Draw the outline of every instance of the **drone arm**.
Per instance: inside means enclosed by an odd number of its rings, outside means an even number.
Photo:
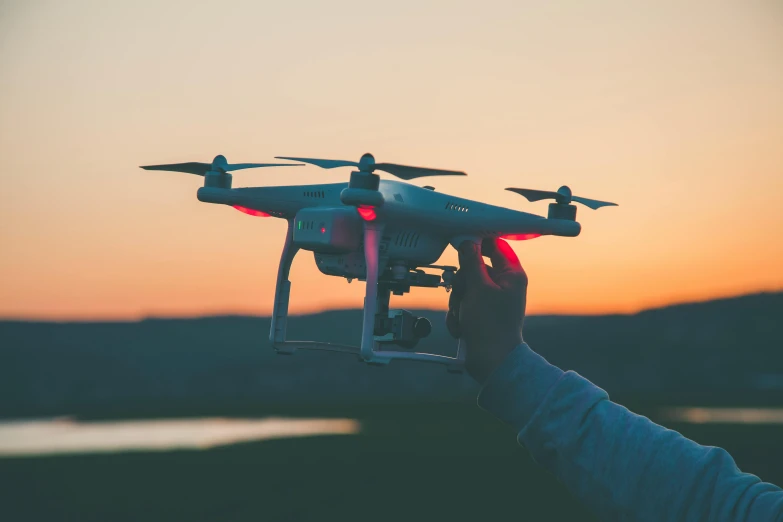
[[[288,218],[294,216],[300,210],[312,204],[312,200],[302,195],[305,191],[302,186],[284,186],[282,187],[251,187],[230,189],[210,187],[200,187],[197,193],[198,201],[233,206],[239,206],[269,214],[275,217]],[[313,185],[305,187],[312,193],[321,193],[325,196],[323,201],[340,201],[328,185]]]

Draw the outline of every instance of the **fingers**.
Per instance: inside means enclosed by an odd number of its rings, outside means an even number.
[[[465,284],[465,274],[460,270],[454,274],[452,282],[452,289],[449,298],[449,308],[458,308],[460,302],[466,291]]]
[[[466,294],[466,276],[464,270],[460,270],[455,273],[452,283],[452,287],[449,299],[448,309],[445,320],[447,329],[450,335],[456,339],[460,339],[462,331],[459,320],[462,301]],[[492,277],[493,268],[484,266]]]
[[[470,241],[464,241],[458,246],[460,268],[456,273],[452,282],[452,292],[449,298],[449,309],[446,315],[446,326],[451,336],[459,339],[463,333],[459,318],[463,299],[494,299],[502,289],[507,289],[509,285],[504,274],[513,275],[514,287],[519,279],[514,274],[524,274],[520,262],[508,244],[499,240],[484,240],[483,253],[492,259],[493,266],[489,267],[485,264],[482,253],[482,247]]]
[[[470,241],[463,241],[459,247],[459,260],[460,268],[459,272],[463,272],[467,285],[486,286],[495,288],[497,287],[488,274],[487,269],[482,256],[481,249],[479,246]]]
[[[493,267],[499,271],[504,272],[519,272],[523,270],[520,262],[516,254],[507,242],[498,238],[485,238],[482,243],[482,254],[490,258]]]

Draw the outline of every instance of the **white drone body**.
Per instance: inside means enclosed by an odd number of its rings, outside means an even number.
[[[575,220],[576,209],[571,200],[593,208],[615,204],[570,195],[570,189],[563,187],[556,192],[509,188],[530,200],[555,199],[549,208],[549,217],[544,217],[440,193],[431,187],[421,187],[404,182],[381,180],[374,170],[381,170],[406,180],[424,176],[466,175],[462,172],[412,167],[386,163],[376,164],[372,156],[366,153],[359,162],[283,157],[278,159],[297,160],[327,168],[350,166],[357,168],[346,183],[268,187],[232,188],[230,171],[248,168],[297,165],[293,164],[228,164],[224,156],[217,156],[212,163],[185,163],[141,167],[148,170],[169,170],[204,175],[206,184],[197,191],[199,201],[228,205],[251,215],[276,217],[287,220],[287,233],[278,271],[270,335],[270,341],[278,353],[292,353],[299,349],[317,349],[353,353],[370,364],[385,364],[394,359],[408,359],[446,364],[450,371],[462,371],[466,350],[460,341],[455,357],[414,351],[417,342],[429,334],[431,326],[426,319],[416,317],[406,310],[389,310],[390,294],[402,295],[413,287],[449,287],[457,267],[433,265],[450,244],[456,249],[465,240],[479,243],[484,238],[530,239],[544,235],[575,237],[582,228]],[[299,249],[313,251],[318,270],[327,275],[366,281],[361,345],[353,346],[313,341],[292,341],[287,339],[286,330],[291,283],[288,276],[292,262]],[[443,271],[441,275],[426,273],[423,268]]]

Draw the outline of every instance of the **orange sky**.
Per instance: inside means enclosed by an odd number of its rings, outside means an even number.
[[[226,207],[201,204],[194,197],[202,179],[184,174],[141,171],[138,164],[208,160],[220,152],[234,162],[269,161],[277,154],[353,159],[370,150],[380,160],[466,170],[470,177],[434,180],[438,190],[545,215],[546,202],[532,204],[501,189],[507,186],[552,189],[568,183],[576,194],[618,202],[620,207],[578,212],[584,232],[576,239],[547,237],[513,244],[530,276],[529,312],[622,312],[675,302],[783,288],[783,21],[783,9],[773,0],[722,2],[571,2],[399,2],[369,5],[365,2],[131,2],[4,2],[0,9],[0,152],[3,168],[0,196],[0,316],[33,318],[113,318],[220,313],[269,314],[285,224],[281,220],[252,218]],[[361,305],[363,284],[321,275],[306,252],[293,264],[292,312]],[[330,171],[308,168],[237,172],[234,186],[347,181],[349,170]],[[406,306],[445,307],[445,291],[422,289],[397,301]],[[449,249],[441,262],[457,262]]]

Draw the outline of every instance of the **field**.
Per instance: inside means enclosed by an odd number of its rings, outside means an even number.
[[[516,444],[512,432],[472,404],[380,405],[361,407],[291,411],[292,416],[329,416],[357,418],[364,428],[358,436],[332,436],[257,442],[196,451],[151,452],[0,459],[0,503],[3,521],[40,520],[320,520],[591,520],[590,516]],[[672,425],[699,442],[727,447],[743,470],[756,473],[769,481],[783,483],[782,425]]]

